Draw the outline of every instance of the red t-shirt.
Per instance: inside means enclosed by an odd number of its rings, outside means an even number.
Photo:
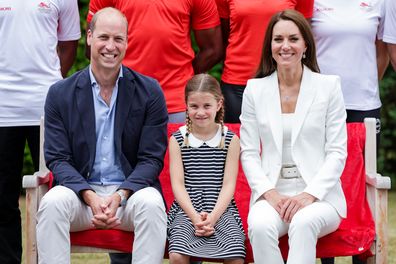
[[[271,1],[261,0],[216,0],[220,17],[230,20],[230,28],[229,43],[227,47],[222,79],[226,83],[241,85],[246,85],[247,80],[254,77],[258,67],[262,51],[262,47],[267,26],[273,14],[286,9],[295,9],[301,12],[305,17],[310,18],[313,12],[313,0],[276,0]]]
[[[90,0],[89,13],[86,21],[90,22],[94,13],[105,7],[112,6],[124,13],[128,21],[128,48],[124,59],[123,64],[141,73],[154,78],[158,80],[164,92],[169,113],[181,112],[185,111],[184,96],[184,89],[187,82],[193,75],[192,61],[195,56],[194,52],[191,46],[190,29],[199,30],[207,29],[215,27],[220,24],[219,18],[215,2],[210,0],[109,0]]]

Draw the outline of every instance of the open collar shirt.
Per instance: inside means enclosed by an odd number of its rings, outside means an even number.
[[[122,67],[120,67],[120,71],[112,93],[110,105],[107,105],[100,94],[100,87],[95,78],[92,71],[91,66],[90,66],[89,70],[92,89],[95,113],[96,145],[95,159],[92,173],[88,181],[89,184],[98,185],[119,185],[126,179],[121,167],[120,159],[115,150],[114,131],[114,126],[116,107],[116,103],[118,91],[118,82],[123,76],[122,71]]]

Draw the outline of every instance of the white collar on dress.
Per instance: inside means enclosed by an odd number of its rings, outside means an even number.
[[[221,126],[219,125],[216,133],[210,140],[206,141],[204,141],[195,137],[192,133],[188,135],[189,145],[192,147],[197,148],[203,145],[204,143],[210,147],[217,147],[219,144],[221,140]],[[179,129],[184,139],[185,137],[186,131],[186,127],[185,125],[179,128]],[[224,128],[224,135],[226,135],[228,129],[225,125]]]

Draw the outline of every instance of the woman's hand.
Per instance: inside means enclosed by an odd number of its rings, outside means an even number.
[[[280,215],[281,209],[284,203],[289,197],[279,194],[278,190],[272,189],[263,194],[262,196]]]
[[[284,222],[290,223],[294,215],[301,209],[313,203],[316,199],[317,198],[305,192],[303,192],[299,194],[292,197],[290,197],[286,200],[284,202],[282,206],[281,205],[280,215]]]

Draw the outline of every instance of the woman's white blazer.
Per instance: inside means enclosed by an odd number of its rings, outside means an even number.
[[[304,66],[303,74],[292,126],[291,146],[292,158],[307,186],[304,191],[314,196],[319,200],[327,201],[335,208],[341,217],[346,217],[346,201],[341,185],[340,179],[346,160],[347,150],[346,113],[340,85],[340,80],[338,76],[324,75],[313,72]],[[267,191],[275,187],[279,178],[282,165],[282,152],[283,134],[280,97],[278,84],[277,71],[265,78],[249,79],[243,95],[240,136],[241,142],[241,162],[252,192],[251,197],[251,205]]]

